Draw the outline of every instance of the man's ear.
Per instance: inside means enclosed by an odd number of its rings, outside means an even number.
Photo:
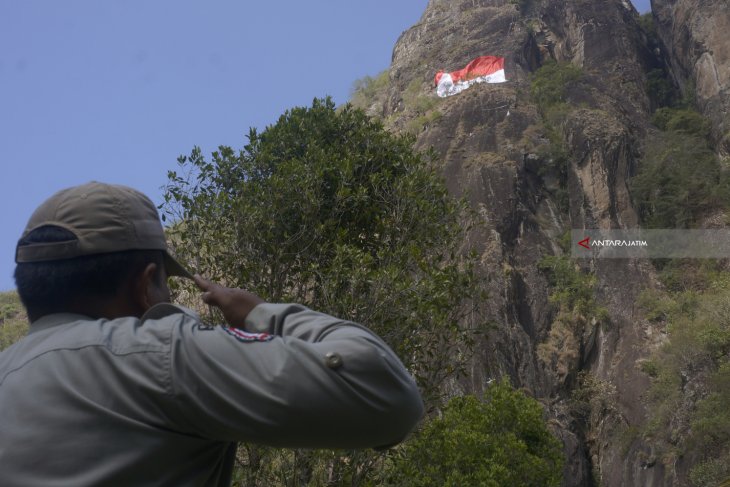
[[[134,302],[138,309],[142,310],[142,314],[148,310],[154,304],[153,298],[150,294],[152,287],[156,286],[157,270],[157,264],[153,263],[149,263],[145,267],[142,272],[138,273],[132,284],[132,290]]]

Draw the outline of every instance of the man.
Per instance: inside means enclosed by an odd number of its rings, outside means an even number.
[[[170,304],[167,275],[194,278],[169,255],[156,208],[147,197],[130,188],[93,182],[56,193],[35,211],[17,245],[15,280],[31,323],[29,335],[0,354],[0,486],[39,486],[142,485],[197,486],[230,485],[236,442],[247,441],[282,447],[337,448],[385,447],[401,441],[422,415],[422,403],[415,384],[393,352],[378,337],[364,327],[292,304],[271,304],[246,291],[224,287],[195,275],[204,302],[220,308],[229,326],[207,326],[190,310]]]

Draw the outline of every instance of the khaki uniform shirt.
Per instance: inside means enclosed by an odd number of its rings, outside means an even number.
[[[422,415],[422,402],[414,382],[392,351],[368,329],[295,304],[259,304],[246,319],[246,330],[206,326],[190,311],[168,304],[157,305],[140,319],[95,320],[81,315],[59,314],[45,316],[32,324],[29,335],[0,354],[0,485],[5,487],[159,486],[204,486],[229,485],[237,440],[286,447],[360,448],[392,445],[403,439]]]

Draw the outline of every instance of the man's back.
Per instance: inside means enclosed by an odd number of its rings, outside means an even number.
[[[28,337],[0,354],[0,409],[5,413],[0,428],[0,475],[5,486],[58,485],[224,485],[222,460],[229,443],[202,438],[184,428],[185,419],[170,387],[170,348],[172,322],[147,321],[143,327],[136,318],[92,321],[88,318],[72,315],[51,315],[35,323]]]
[[[66,314],[49,315],[32,324],[30,335],[0,354],[0,408],[4,417],[0,425],[0,474],[3,486],[56,485],[228,485],[236,440],[250,440],[276,445],[353,446],[400,441],[413,422],[393,415],[391,431],[378,439],[371,422],[394,402],[403,403],[410,379],[404,376],[394,380],[378,373],[383,364],[363,359],[363,350],[386,363],[392,361],[391,353],[378,339],[360,327],[296,305],[263,304],[250,314],[251,327],[280,334],[250,333],[223,327],[208,327],[170,305],[161,305],[151,310],[156,319],[123,318],[111,321]],[[412,417],[421,404],[411,400],[404,412]]]

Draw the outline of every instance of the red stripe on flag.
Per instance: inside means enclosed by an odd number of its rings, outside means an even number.
[[[504,69],[504,58],[495,56],[481,56],[471,61],[466,67],[449,73],[454,83],[461,81],[467,81],[478,77],[492,74],[500,70]],[[436,86],[444,72],[441,71],[436,74],[435,81]]]
[[[492,56],[483,56],[477,58],[469,63],[466,67],[461,70],[452,73],[452,78],[455,82],[461,80],[469,80],[481,76],[489,75],[494,73],[497,71],[504,69],[504,58]]]

